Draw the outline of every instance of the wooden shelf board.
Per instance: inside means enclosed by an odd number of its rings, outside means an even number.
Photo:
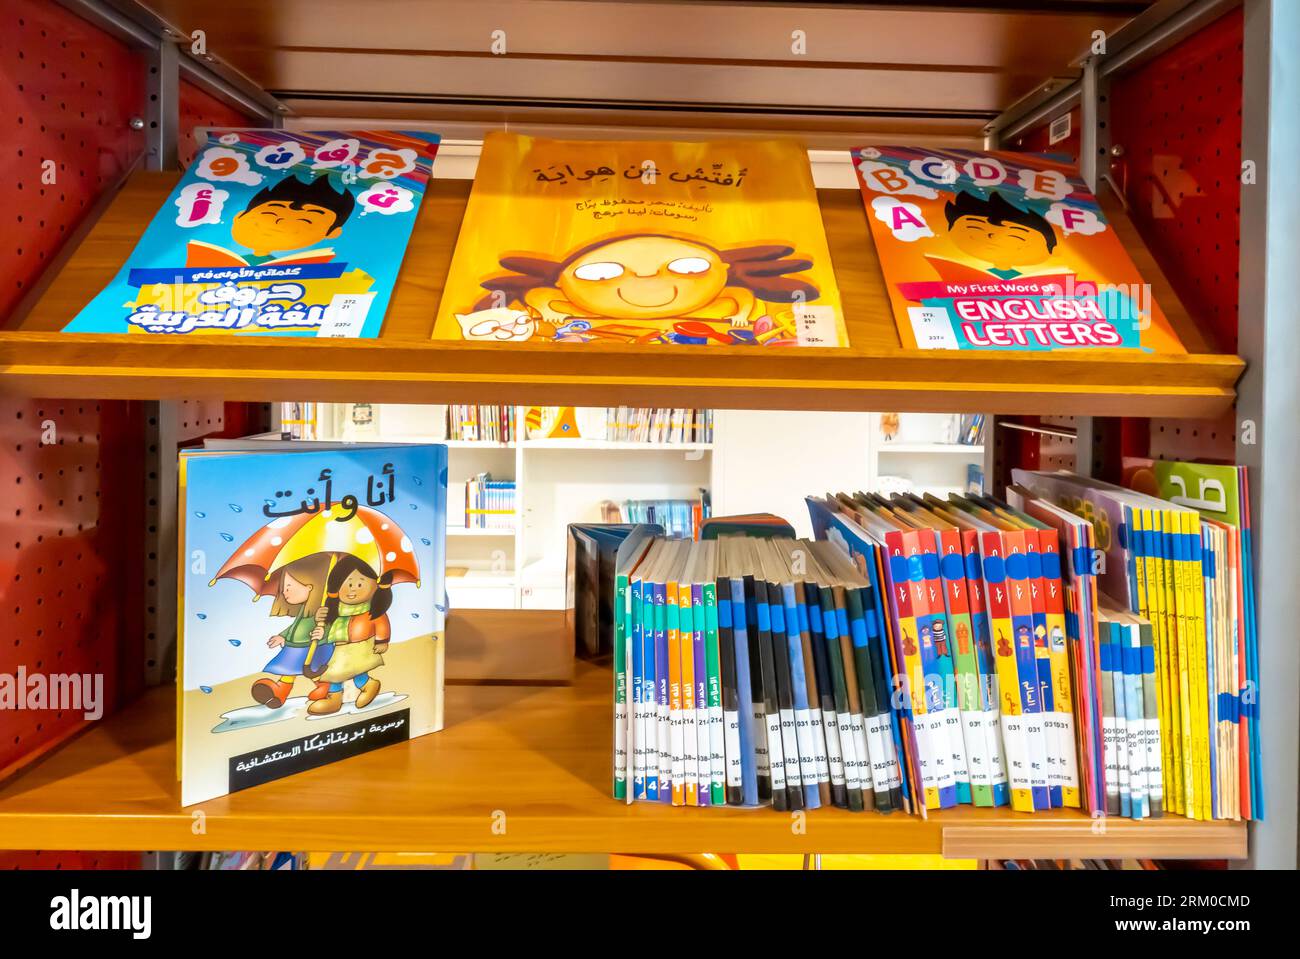
[[[0,786],[0,849],[304,849],[338,851],[520,851],[683,853],[713,852],[936,853],[964,857],[1065,857],[1238,858],[1246,856],[1246,827],[1240,823],[1198,823],[1175,816],[1139,823],[1128,820],[1097,822],[1077,813],[1022,815],[1003,810],[969,809],[921,818],[826,809],[809,812],[800,832],[789,815],[763,809],[675,809],[641,803],[629,806],[609,798],[611,718],[609,671],[582,664],[572,686],[448,686],[444,731],[183,810],[174,771],[174,691],[159,688]],[[527,612],[499,616],[502,624],[534,619],[548,624],[559,614]]]
[[[911,454],[965,454],[978,457],[983,455],[984,445],[949,444],[937,443],[901,443],[883,442],[877,448],[878,452],[882,454],[890,453]]]
[[[466,180],[433,180],[413,232],[381,336],[375,340],[126,334],[65,334],[58,332],[114,275],[173,186],[177,174],[142,172],[133,175],[17,328],[0,332],[0,390],[10,394],[135,399],[209,398],[242,401],[480,402],[513,404],[691,406],[699,408],[870,410],[977,410],[988,412],[1211,417],[1229,408],[1244,363],[1235,356],[1214,353],[1185,312],[1120,209],[1106,209],[1190,353],[1158,356],[1129,353],[1015,354],[901,349],[858,191],[821,190],[819,198],[845,311],[851,348],[790,350],[527,343],[509,347],[429,340],[470,185]]]
[[[701,452],[712,451],[714,445],[710,442],[688,443],[591,440],[584,439],[570,440],[528,440],[521,444],[525,451],[615,451],[638,452]]]

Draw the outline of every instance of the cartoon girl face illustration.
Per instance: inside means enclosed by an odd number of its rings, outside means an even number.
[[[475,313],[459,316],[463,330],[474,330],[469,338],[489,338],[479,324],[490,321],[492,338],[521,339],[522,318],[496,315],[524,310],[537,325],[532,332],[544,338],[597,332],[587,320],[646,322],[689,318],[727,320],[734,326],[747,326],[765,310],[761,303],[788,303],[815,299],[820,293],[814,285],[789,275],[811,268],[811,260],[791,258],[793,247],[773,245],[720,250],[696,238],[663,234],[632,234],[596,241],[557,260],[531,256],[505,256],[499,262],[510,274],[487,279],[480,285],[489,292],[475,304]]]
[[[282,574],[281,594],[286,604],[290,606],[299,606],[307,602],[315,588],[310,584],[298,581],[288,570]]]
[[[364,603],[371,599],[377,590],[378,586],[377,580],[364,575],[361,570],[357,569],[350,572],[342,582],[338,591],[340,603],[351,605]]]
[[[685,240],[658,236],[641,236],[617,240],[581,255],[563,267],[557,279],[557,287],[582,315],[653,319],[694,315],[715,301],[727,285],[728,268],[717,251],[705,245]]]

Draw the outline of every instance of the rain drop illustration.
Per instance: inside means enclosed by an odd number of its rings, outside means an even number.
[[[196,613],[196,617],[200,620],[206,620],[208,614],[204,613]]]
[[[231,510],[236,513],[243,513],[243,507],[239,505],[234,503],[227,504]]]
[[[447,612],[447,606],[440,604],[435,604],[435,608],[440,612],[444,613]]]
[[[200,511],[196,511],[194,514],[196,518],[206,518],[207,513]]]
[[[242,645],[241,640],[233,638],[228,639],[228,643],[233,646],[238,647]]]
[[[212,687],[204,685],[199,687],[202,692],[206,694],[212,694]]]
[[[421,541],[423,545],[430,546],[431,544],[431,540],[425,537],[421,537]]]
[[[419,619],[421,615],[417,612],[413,612],[410,614],[412,619]]]
[[[412,480],[416,486],[423,486],[423,480],[418,476],[411,476]],[[445,476],[445,470],[444,473]]]
[[[412,504],[409,504],[411,510],[418,510],[418,505],[414,503],[410,503]]]
[[[221,538],[227,542],[233,542],[234,538],[233,535],[223,532],[220,533]]]

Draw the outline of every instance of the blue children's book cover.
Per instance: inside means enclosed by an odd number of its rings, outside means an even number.
[[[385,131],[310,132],[246,129],[209,131],[207,142],[165,201],[116,277],[65,327],[66,331],[99,333],[214,334],[227,333],[374,338],[378,334],[431,171],[439,137],[434,133]]]
[[[183,805],[190,805],[438,730],[443,724],[446,449],[441,446],[354,447],[300,452],[269,443],[267,451],[182,451],[180,463],[180,551],[179,747]]]

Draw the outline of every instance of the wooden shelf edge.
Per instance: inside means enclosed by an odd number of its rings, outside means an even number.
[[[1007,859],[1066,858],[1244,859],[1247,855],[1247,825],[1242,821],[1195,822],[1174,815],[1141,822],[1122,819],[1091,820],[1083,819],[1067,822],[1024,820],[1012,824],[973,826],[950,825],[943,829],[942,854],[948,858]]]
[[[110,280],[170,191],[177,175],[141,171],[132,177],[58,272],[34,308],[14,329],[0,332],[0,393],[30,397],[61,395],[90,399],[221,399],[235,401],[477,402],[514,404],[690,406],[713,408],[930,411],[940,409],[1014,413],[1212,417],[1231,407],[1244,365],[1239,357],[1212,352],[1120,209],[1107,212],[1191,353],[1183,355],[1088,351],[1039,354],[902,350],[858,190],[820,190],[818,195],[844,308],[849,349],[643,348],[617,344],[492,344],[434,341],[429,338],[469,191],[468,181],[431,180],[389,307],[381,336],[372,340],[219,336],[167,336],[57,333]]]
[[[305,379],[300,369],[267,370],[232,365],[209,368],[178,366],[176,358],[158,354],[156,366],[147,362],[149,346],[130,350],[136,365],[104,366],[72,358],[60,362],[58,345],[33,343],[16,350],[10,335],[0,334],[0,395],[34,397],[55,395],[91,399],[214,399],[230,401],[366,401],[384,403],[427,403],[476,402],[521,405],[544,401],[560,405],[685,405],[708,408],[924,412],[938,410],[980,410],[991,414],[1130,415],[1139,408],[1144,416],[1212,418],[1230,408],[1235,400],[1235,384],[1245,366],[1238,358],[1213,355],[1184,357],[1178,365],[1152,363],[1130,368],[1122,364],[1104,377],[1084,377],[1080,369],[1050,363],[1026,372],[1034,375],[1000,379],[974,367],[979,361],[963,357],[928,355],[922,367],[914,367],[915,354],[861,358],[832,377],[797,378],[797,366],[782,375],[747,375],[743,363],[729,376],[647,375],[632,364],[612,364],[608,371],[595,362],[583,373],[554,372],[534,358],[530,369],[497,368],[479,374],[452,360],[446,369],[389,370],[378,379],[373,364],[355,369],[318,369]],[[1111,363],[1112,357],[1093,357],[1095,364]]]
[[[446,730],[188,808],[180,807],[174,763],[174,690],[157,688],[0,785],[0,849],[199,850],[291,848],[327,851],[566,852],[692,853],[707,852],[940,854],[961,858],[1064,857],[1239,858],[1246,854],[1246,829],[1243,823],[1200,823],[1173,816],[1141,822],[1112,819],[1099,824],[1073,810],[1027,815],[1000,809],[961,808],[921,818],[822,808],[798,817],[765,809],[676,809],[655,804],[615,802],[608,794],[610,741],[609,672],[583,663],[570,685],[447,686]],[[464,626],[509,633],[525,644],[558,622],[554,612],[519,611],[470,618]],[[449,631],[449,641],[473,645],[460,629]]]

